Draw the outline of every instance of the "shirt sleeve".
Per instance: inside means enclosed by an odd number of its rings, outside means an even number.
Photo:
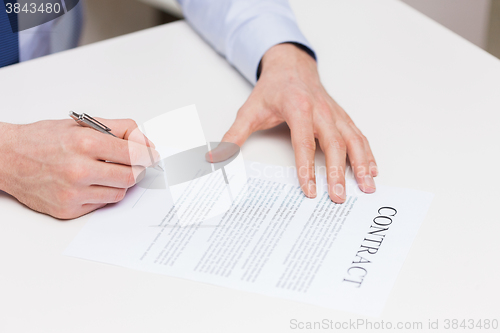
[[[316,57],[309,43],[299,29],[293,13],[287,0],[178,0],[184,15],[188,22],[196,31],[234,66],[254,85],[257,80],[257,72],[259,64],[266,51],[275,45],[288,42],[301,45],[311,56]]]

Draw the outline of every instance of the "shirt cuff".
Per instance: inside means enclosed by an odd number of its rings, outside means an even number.
[[[309,43],[303,35],[295,22],[292,18],[284,16],[280,16],[273,13],[269,13],[259,15],[250,20],[240,27],[233,41],[230,41],[231,47],[228,49],[233,52],[228,52],[227,57],[228,61],[234,65],[243,75],[248,80],[254,85],[257,80],[258,67],[263,56],[270,48],[278,44],[285,43],[293,43],[298,44],[306,48],[306,51],[316,60],[316,56]]]

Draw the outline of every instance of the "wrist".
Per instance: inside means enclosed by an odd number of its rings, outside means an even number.
[[[0,122],[0,190],[10,193],[8,186],[8,181],[10,177],[11,173],[10,168],[13,164],[13,160],[14,148],[17,136],[19,125],[4,123]]]
[[[281,43],[283,44],[278,44],[272,47],[264,54],[259,65],[258,72],[258,76],[265,71],[269,71],[274,68],[281,68],[286,67],[288,68],[298,66],[312,66],[316,67],[316,61],[312,53],[307,52],[305,47],[299,47],[302,46],[292,43]]]

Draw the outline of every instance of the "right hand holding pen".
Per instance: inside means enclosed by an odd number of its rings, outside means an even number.
[[[136,184],[143,177],[145,168],[158,161],[160,157],[154,146],[140,131],[134,121],[129,119],[113,120],[97,119],[113,129],[113,133],[118,138],[100,133],[92,129],[80,127],[72,119],[43,121],[26,125],[16,125],[0,123],[0,131],[2,138],[0,145],[0,189],[12,195],[25,205],[37,211],[62,219],[76,218],[111,203],[121,201],[129,188]],[[152,152],[154,161],[150,160]]]

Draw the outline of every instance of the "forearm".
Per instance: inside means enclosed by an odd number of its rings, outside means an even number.
[[[220,0],[216,1],[198,0],[179,0],[187,20],[202,37],[206,40],[247,78],[251,83],[255,84],[257,79],[257,68],[264,54],[273,46],[281,43],[292,42],[304,45],[310,49],[309,44],[298,28],[293,12],[286,0],[256,0],[252,1],[240,0]]]

